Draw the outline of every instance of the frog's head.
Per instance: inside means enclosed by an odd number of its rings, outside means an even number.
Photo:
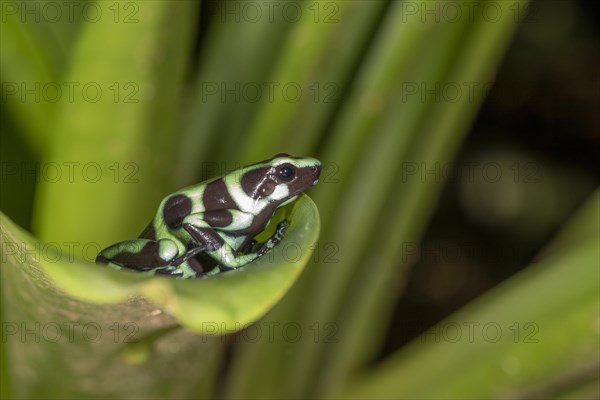
[[[247,195],[256,200],[263,199],[276,206],[280,206],[292,201],[301,193],[318,182],[321,168],[321,162],[315,158],[301,157],[293,157],[287,154],[277,154],[272,159],[263,161],[244,168],[240,181],[242,189]]]

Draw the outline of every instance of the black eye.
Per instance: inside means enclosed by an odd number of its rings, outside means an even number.
[[[294,177],[295,173],[295,168],[290,165],[286,164],[278,168],[277,172],[279,177],[280,178],[285,181],[289,181],[290,180]]]

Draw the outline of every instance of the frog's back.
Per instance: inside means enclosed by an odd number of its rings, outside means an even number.
[[[217,178],[181,189],[165,197],[161,202],[154,220],[154,227],[159,229],[159,225],[164,225],[171,232],[179,230],[181,228],[184,218],[191,214],[201,213],[207,211],[212,211],[224,209],[236,209],[237,207],[233,199],[232,199],[222,178]]]

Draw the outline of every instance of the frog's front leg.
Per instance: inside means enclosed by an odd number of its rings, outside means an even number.
[[[257,253],[242,255],[237,255],[236,250],[231,247],[208,222],[205,221],[201,212],[197,214],[192,214],[186,217],[183,222],[183,227],[197,243],[199,245],[205,245],[207,249],[206,253],[214,259],[221,265],[226,268],[233,269],[238,268],[249,263],[258,257]]]
[[[259,243],[260,246],[257,252],[260,257],[267,251],[271,249],[281,241],[288,226],[288,220],[284,220],[279,222],[275,232],[268,240],[263,243]]]
[[[245,254],[256,252],[261,254],[268,250],[272,248],[281,241],[287,228],[288,224],[289,224],[287,220],[284,220],[278,223],[275,233],[265,242],[259,242],[253,239],[246,244],[240,251]]]
[[[225,241],[215,228],[217,228],[221,231],[231,233],[245,229],[253,222],[253,215],[237,210],[219,210],[217,211],[192,214],[186,217],[183,222],[183,227],[198,244],[207,246],[207,253],[219,263],[223,269],[236,269],[253,261],[262,255],[280,241],[285,228],[279,229],[268,241],[263,244],[257,252],[246,254],[237,254],[239,249],[234,247]]]

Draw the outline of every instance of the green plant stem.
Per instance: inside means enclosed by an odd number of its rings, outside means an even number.
[[[282,18],[281,12],[273,13],[272,18],[267,16],[256,21],[239,16],[244,5],[243,1],[234,0],[223,2],[211,21],[199,59],[199,64],[194,77],[194,84],[186,110],[184,129],[173,179],[178,187],[198,180],[200,174],[205,179],[203,168],[208,163],[213,162],[224,163],[230,169],[236,168],[230,163],[242,163],[241,159],[233,159],[232,155],[240,151],[240,144],[257,112],[259,104],[253,100],[253,95],[268,97],[268,88],[265,84],[281,49],[293,24]],[[258,2],[254,4],[266,10],[269,3]],[[221,169],[216,174],[227,172]],[[255,94],[252,88],[258,88]]]
[[[0,26],[0,35],[2,42],[2,58],[0,62],[3,86],[2,90],[3,96],[2,105],[10,110],[9,115],[14,118],[30,148],[39,156],[43,155],[50,138],[47,132],[47,127],[52,121],[55,105],[45,100],[41,101],[39,94],[34,98],[36,91],[40,92],[42,86],[55,82],[58,76],[58,72],[50,59],[48,52],[36,42],[35,36],[30,28],[21,22],[18,15],[3,15],[3,20]],[[31,101],[23,101],[24,89],[33,92]]]
[[[298,115],[302,112],[310,114],[310,110],[317,110],[324,107],[315,106],[315,91],[314,84],[325,84],[319,78],[318,67],[328,57],[332,47],[335,43],[334,38],[339,37],[339,21],[344,20],[352,2],[335,0],[328,4],[338,9],[335,17],[337,22],[329,21],[324,17],[316,19],[308,17],[310,11],[306,7],[314,7],[314,3],[304,3],[303,12],[304,16],[291,31],[286,42],[281,56],[269,80],[276,85],[275,96],[271,98],[262,96],[257,117],[252,124],[248,133],[244,138],[240,153],[244,158],[244,162],[265,158],[265,154],[274,154],[288,147],[286,141],[290,129],[294,129],[293,121],[298,122]]]
[[[422,179],[419,173],[403,183],[389,197],[395,199],[392,216],[386,214],[381,221],[385,234],[373,250],[373,256],[367,257],[369,269],[363,269],[354,280],[352,288],[347,292],[344,311],[340,317],[340,329],[344,334],[335,346],[330,346],[333,353],[321,376],[323,390],[333,392],[351,378],[351,373],[362,366],[374,357],[384,336],[396,297],[390,295],[403,279],[407,265],[401,262],[406,243],[418,243],[426,223],[434,207],[442,187],[440,179]],[[410,152],[411,158],[406,160],[431,169],[436,165],[447,165],[452,159],[483,99],[482,84],[480,90],[472,96],[462,95],[457,102],[438,102],[428,111],[436,117],[425,122],[415,134],[417,140]],[[479,18],[468,32],[461,48],[447,75],[441,82],[441,88],[451,84],[488,81],[505,50],[518,22],[509,12],[507,3],[503,9],[504,19],[491,23]]]
[[[318,321],[322,324],[337,320],[338,311],[347,306],[344,299],[349,299],[348,288],[353,276],[361,264],[361,255],[374,246],[373,241],[366,239],[376,236],[382,225],[378,218],[380,211],[397,185],[397,171],[402,170],[408,149],[421,133],[418,128],[429,111],[431,99],[424,101],[421,96],[407,96],[409,85],[418,86],[425,83],[431,88],[443,78],[455,47],[469,22],[465,20],[460,23],[444,24],[421,30],[414,40],[435,44],[433,48],[415,46],[405,70],[387,70],[387,90],[390,94],[388,99],[380,105],[378,119],[369,129],[370,140],[362,146],[362,159],[352,161],[361,166],[347,185],[343,199],[336,205],[338,218],[331,222],[331,231],[327,236],[340,250],[340,268],[333,268],[323,264],[311,269],[311,296],[304,301],[300,318],[306,327],[312,321]],[[336,371],[323,364],[324,352],[337,347],[339,343],[325,344],[305,340],[300,343],[297,359],[288,372],[290,396],[297,395],[300,388],[314,387],[314,382],[320,379],[329,385],[335,383],[325,377],[335,377]],[[404,14],[401,5],[397,5],[397,15],[390,14],[389,24],[403,33],[401,21],[410,17]],[[346,330],[338,330],[341,338],[349,334]],[[389,212],[385,212],[382,220],[389,221]],[[394,204],[392,210],[402,208],[402,204]],[[416,28],[422,25],[420,19],[415,19]],[[357,125],[364,124],[364,120],[358,120]],[[302,395],[314,395],[314,393],[302,393]],[[395,43],[393,35],[389,41]]]
[[[339,22],[331,24],[335,31],[328,31],[330,36],[325,36],[328,43],[325,48],[315,47],[315,58],[320,60],[313,63],[317,66],[327,66],[324,71],[320,69],[306,73],[298,72],[294,66],[298,59],[302,59],[308,57],[303,46],[289,46],[296,51],[285,56],[282,62],[282,75],[293,81],[305,82],[309,77],[320,83],[340,82],[339,86],[343,87],[347,78],[344,77],[356,61],[361,36],[365,37],[385,3],[376,1],[377,8],[372,3],[348,2],[343,6],[348,7],[343,13],[336,14],[339,18]],[[227,385],[226,397],[242,397],[272,394],[276,395],[289,384],[277,378],[283,372],[279,365],[285,344],[262,341],[257,344],[252,343],[239,346],[230,376],[230,381]],[[268,122],[270,117],[277,118],[277,112],[270,112],[263,125],[264,130],[272,133],[268,142],[279,142],[275,137],[285,132],[287,137],[298,137],[297,143],[304,143],[304,148],[308,148],[314,134],[309,131],[314,127],[322,126],[325,117],[333,111],[330,104],[324,103],[305,108],[300,114],[287,113],[286,129],[272,129]],[[269,316],[270,320],[286,323],[288,314],[289,295]],[[293,36],[296,41],[303,40],[309,42],[306,38],[310,25],[298,27]],[[259,356],[262,367],[260,371],[252,367]],[[340,45],[346,41],[352,43],[352,47]],[[329,185],[330,191],[339,185]],[[326,42],[322,35],[317,40]],[[293,287],[292,292],[299,293],[298,289]],[[289,104],[283,104],[283,108],[289,108]],[[314,36],[310,35],[311,40],[316,40]],[[331,51],[339,56],[332,56]],[[266,148],[272,144],[265,144]],[[295,73],[298,78],[293,78]],[[313,121],[307,124],[307,120]],[[353,114],[349,111],[348,116]]]
[[[296,154],[310,154],[315,153],[319,141],[328,136],[327,125],[335,116],[337,109],[344,103],[346,95],[350,90],[352,74],[361,61],[372,34],[385,11],[388,4],[385,0],[346,2],[344,13],[340,14],[341,10],[335,9],[335,21],[328,22],[336,25],[336,32],[329,37],[326,50],[318,55],[319,59],[315,64],[315,69],[305,81],[311,90],[304,95],[311,101],[296,105],[302,110],[297,113],[295,118],[288,123],[287,130],[287,138],[279,139],[278,148],[283,149],[290,149]],[[321,3],[330,11],[333,3]],[[326,16],[320,15],[326,20]]]

